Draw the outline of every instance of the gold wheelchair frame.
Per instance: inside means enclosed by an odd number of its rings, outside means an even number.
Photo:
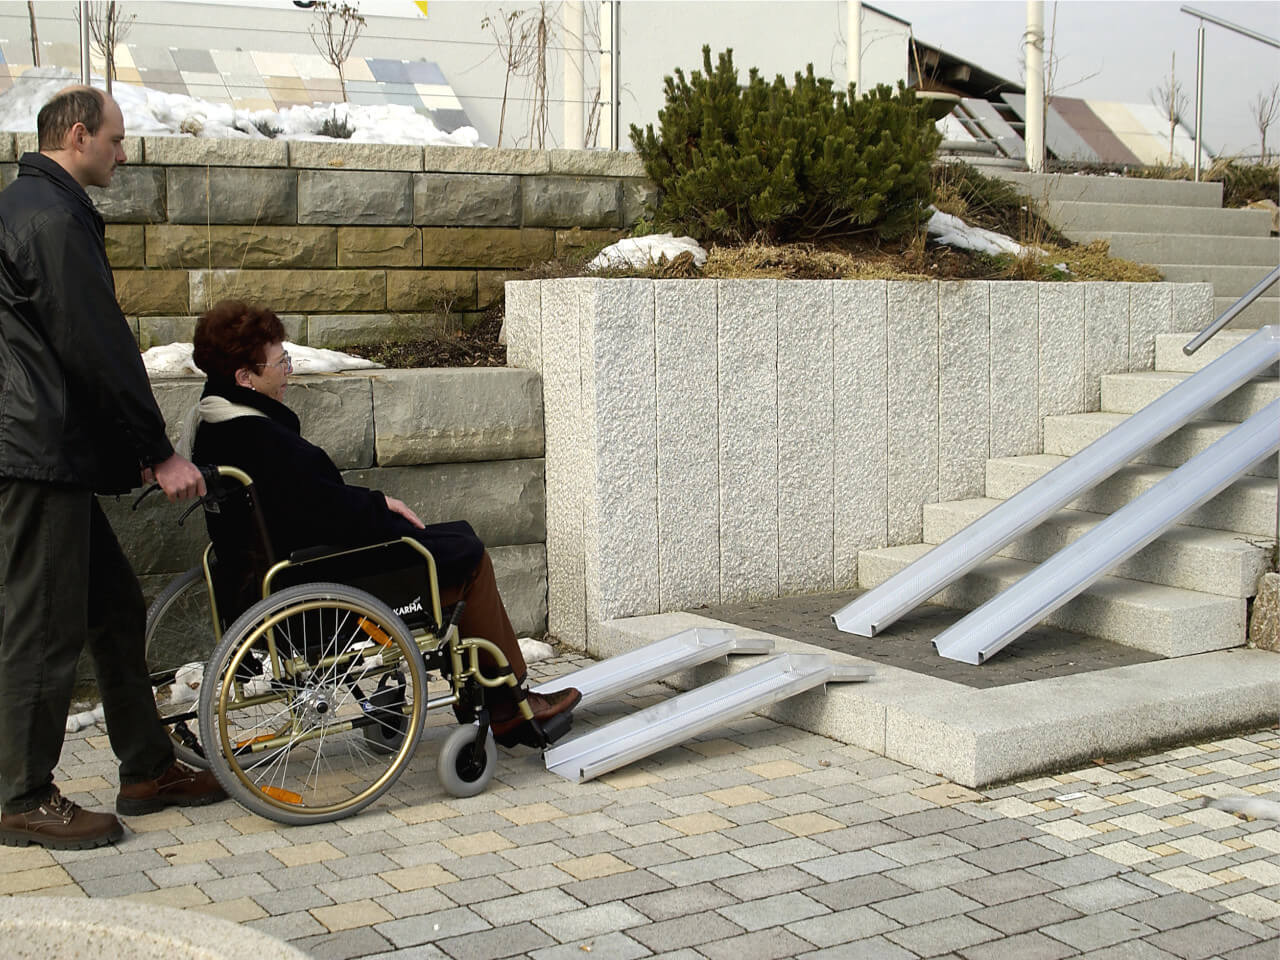
[[[486,638],[459,636],[460,603],[445,622],[433,555],[409,537],[380,544],[305,554],[270,564],[262,580],[261,597],[222,632],[215,583],[213,543],[205,548],[200,566],[215,643],[198,682],[198,706],[192,712],[181,676],[191,665],[166,664],[152,673],[161,715],[181,759],[209,768],[227,792],[248,810],[277,821],[297,825],[335,820],[354,814],[382,796],[408,767],[430,711],[451,706],[461,722],[442,743],[436,766],[442,784],[455,797],[481,793],[493,777],[497,757],[484,692],[518,684],[502,651]],[[398,547],[409,550],[425,566],[429,620],[413,630],[383,599],[355,585],[305,580],[306,569]],[[167,609],[166,597],[183,596],[198,603],[195,567],[158,599],[148,619],[148,658],[155,663],[152,641]],[[222,465],[205,471],[211,488],[216,476],[240,483],[246,494],[260,541],[270,546],[248,473]],[[540,726],[522,695],[515,703],[539,744],[544,746],[567,730],[567,715],[558,731]],[[437,671],[450,686],[447,695],[428,696],[428,672]],[[487,676],[479,662],[482,651],[494,659],[498,674]],[[184,690],[186,699],[167,709],[168,693]],[[214,513],[219,497],[201,500]],[[187,724],[199,724],[198,741]],[[299,582],[276,589],[293,575]]]

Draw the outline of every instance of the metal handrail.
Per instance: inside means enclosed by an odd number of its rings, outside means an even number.
[[[1280,266],[1276,266],[1267,275],[1208,326],[1182,348],[1184,354],[1190,356],[1249,306],[1264,292],[1280,279]]]

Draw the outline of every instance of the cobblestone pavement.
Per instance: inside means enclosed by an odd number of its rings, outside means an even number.
[[[131,831],[119,846],[75,853],[0,847],[0,894],[121,897],[211,913],[276,934],[319,958],[378,956],[453,960],[669,957],[673,960],[734,960],[951,957],[1032,960],[1080,956],[1121,960],[1277,960],[1280,956],[1280,825],[1201,808],[1205,795],[1280,795],[1280,728],[975,792],[857,748],[754,717],[585,785],[570,784],[547,772],[533,752],[501,753],[498,780],[478,798],[452,799],[436,783],[432,741],[381,804],[352,819],[305,828],[287,828],[246,813],[232,802],[126,820]],[[101,728],[68,737],[58,776],[63,791],[84,804],[110,807],[116,790],[114,761]],[[566,657],[535,665],[535,676],[554,676],[581,663]],[[667,691],[653,686],[636,692],[627,709],[660,699]],[[624,709],[616,702],[583,714],[584,724]],[[437,742],[447,728],[434,725],[426,739]]]

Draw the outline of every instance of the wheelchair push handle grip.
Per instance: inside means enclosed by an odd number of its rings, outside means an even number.
[[[460,621],[461,617],[466,605],[465,601],[459,600],[454,607],[448,622],[446,626],[446,630],[453,627],[457,626]]]

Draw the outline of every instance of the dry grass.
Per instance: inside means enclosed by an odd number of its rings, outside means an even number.
[[[904,272],[901,252],[885,251],[879,256],[836,249],[821,249],[811,244],[797,244],[777,246],[756,242],[751,242],[737,247],[712,247],[700,275],[719,278],[854,279],[932,279],[929,275],[908,270]]]

